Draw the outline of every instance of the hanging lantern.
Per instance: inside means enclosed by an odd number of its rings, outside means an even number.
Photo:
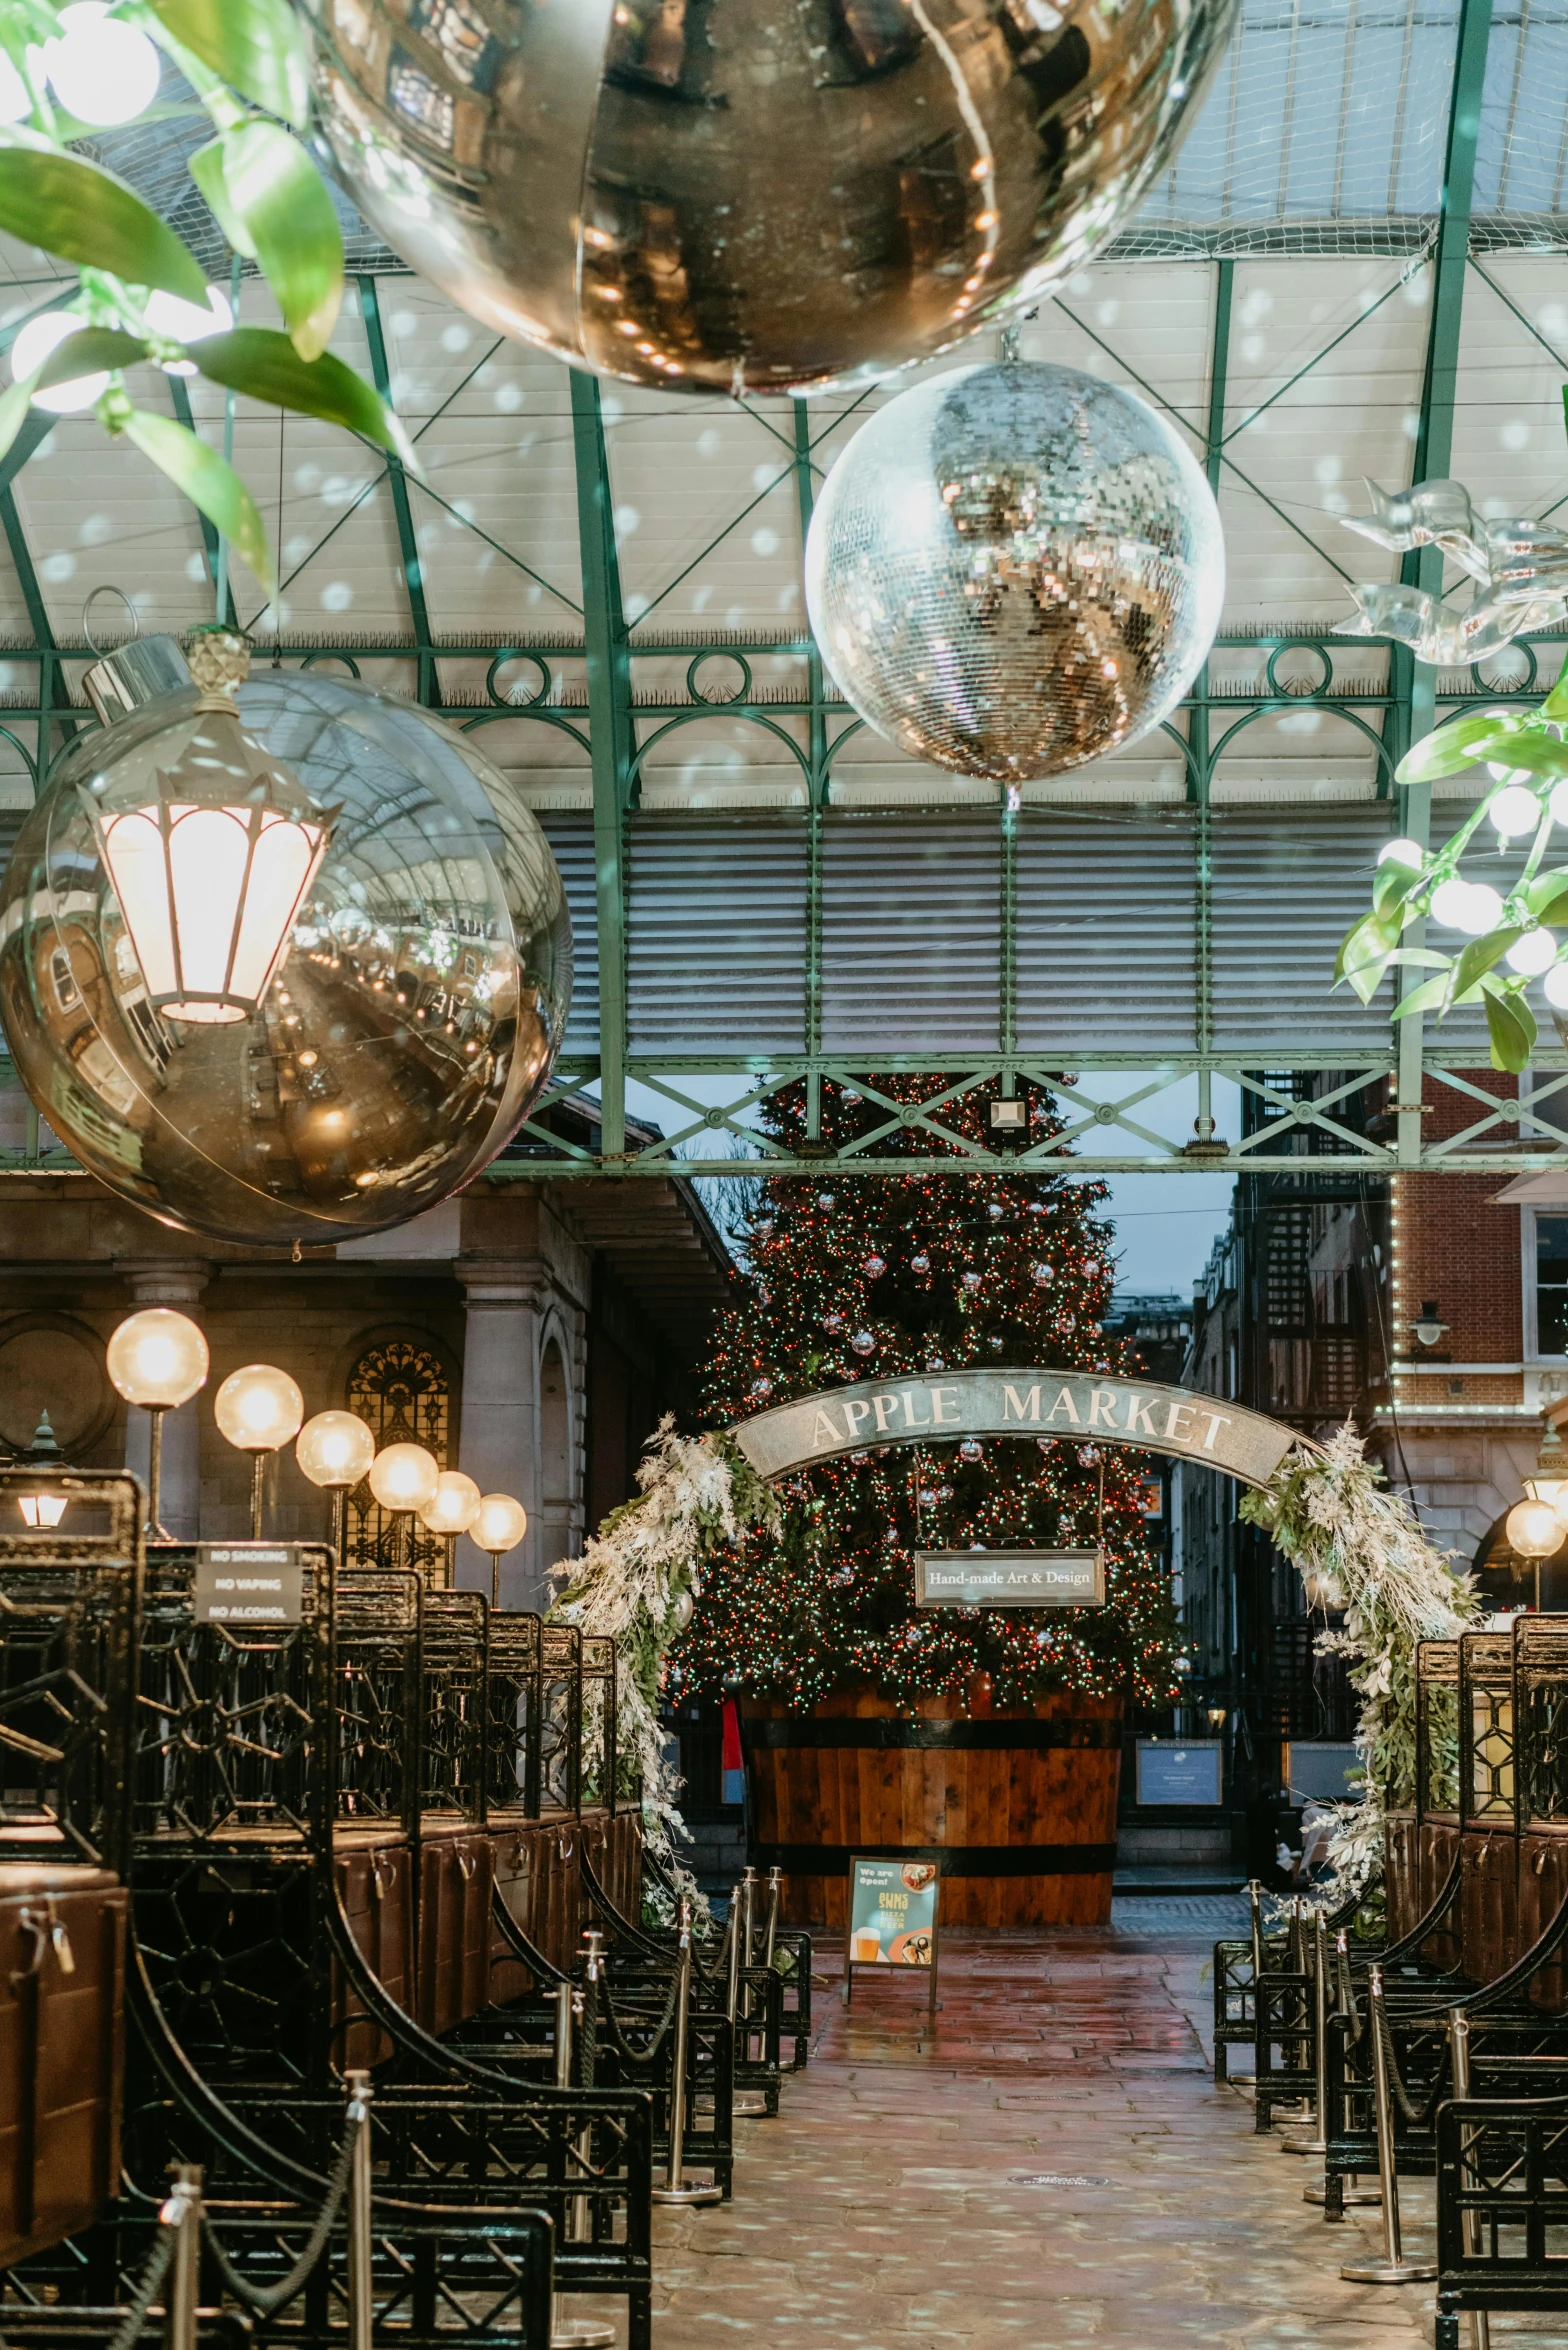
[[[190,673],[200,689],[198,725],[169,769],[134,767],[115,782],[99,771],[81,788],[153,1008],[170,1019],[223,1025],[248,1019],[261,1003],[277,969],[296,913],[323,859],[332,826],[287,767],[272,759],[243,727],[234,694],[250,669],[249,645],[235,632],[217,627],[198,632],[189,649]]]

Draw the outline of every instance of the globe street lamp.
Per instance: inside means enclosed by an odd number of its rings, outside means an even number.
[[[209,1367],[209,1353],[204,1334],[190,1319],[168,1308],[147,1308],[128,1317],[112,1334],[106,1350],[106,1367],[112,1384],[128,1404],[146,1409],[150,1416],[147,1535],[155,1539],[169,1540],[160,1520],[162,1414],[189,1401],[205,1383]]]
[[[460,1471],[445,1471],[440,1474],[433,1497],[418,1513],[422,1524],[430,1531],[444,1538],[446,1543],[446,1586],[451,1589],[455,1579],[455,1547],[458,1536],[471,1528],[482,1506],[480,1489],[475,1481]]]
[[[489,1553],[492,1565],[492,1607],[500,1607],[499,1566],[501,1557],[511,1552],[522,1541],[528,1525],[527,1514],[522,1504],[513,1497],[503,1493],[493,1493],[483,1497],[469,1531],[477,1546]]]
[[[310,1482],[331,1494],[331,1544],[336,1568],[344,1566],[346,1494],[364,1479],[376,1455],[375,1434],[360,1417],[345,1411],[328,1411],[315,1415],[303,1425],[296,1442],[295,1455],[299,1468]]]
[[[395,1564],[400,1536],[408,1544],[408,1565],[412,1565],[411,1519],[433,1499],[441,1477],[439,1465],[430,1451],[410,1441],[387,1446],[375,1455],[367,1474],[373,1499],[392,1516],[394,1533],[393,1560]]]
[[[290,1375],[271,1365],[252,1364],[233,1373],[221,1384],[214,1401],[215,1417],[219,1430],[232,1446],[253,1456],[251,1503],[251,1540],[262,1539],[263,1489],[266,1460],[298,1434],[305,1413],[302,1392]]]
[[[1521,1557],[1531,1560],[1534,1566],[1534,1608],[1539,1613],[1541,1601],[1541,1561],[1562,1547],[1565,1537],[1564,1526],[1555,1509],[1543,1500],[1531,1497],[1516,1503],[1509,1512],[1505,1524],[1506,1537],[1512,1549]]]

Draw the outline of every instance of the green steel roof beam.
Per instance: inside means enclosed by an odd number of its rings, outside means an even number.
[[[209,578],[217,588],[222,568],[220,535],[214,523],[198,509],[197,513]],[[196,427],[186,382],[178,376],[169,376],[168,381],[173,404],[178,421],[194,434]]]
[[[809,802],[807,816],[807,917],[806,1036],[808,1051],[816,1053],[821,1047],[823,896],[823,809],[828,795],[827,710],[824,692],[824,669],[819,648],[813,635],[808,639],[807,664],[809,704]],[[809,409],[803,400],[793,400],[794,466],[803,564],[814,507],[815,485]],[[808,1077],[807,1132],[812,1139],[820,1136],[821,1078],[815,1071]]]
[[[1425,366],[1411,481],[1447,477],[1452,457],[1453,425],[1476,162],[1492,15],[1492,0],[1461,0],[1449,113]],[[1437,669],[1396,646],[1391,657],[1391,680],[1400,706],[1392,714],[1395,762],[1434,727],[1436,712]],[[1401,1165],[1415,1166],[1422,1149],[1424,1020],[1419,1014],[1398,1022],[1397,1151]],[[1402,834],[1426,846],[1431,836],[1431,785],[1405,786],[1399,823]],[[1427,547],[1404,557],[1400,580],[1440,595],[1444,558],[1439,547]],[[1418,951],[1424,944],[1424,920],[1407,932],[1406,946]],[[1413,984],[1413,972],[1401,972],[1400,996]]]
[[[59,420],[53,413],[31,406],[0,467],[0,520],[23,595],[39,663],[39,682],[35,790],[42,782],[52,759],[52,711],[71,708],[69,687],[57,657],[57,647],[14,495],[14,479]],[[68,740],[75,736],[75,725],[68,721],[64,729]]]
[[[1212,848],[1211,785],[1214,760],[1209,711],[1210,670],[1206,659],[1194,683],[1189,722],[1189,799],[1195,799],[1198,811],[1196,828],[1195,1021],[1198,1049],[1206,1055],[1212,1043],[1213,966],[1212,941]],[[1211,492],[1217,496],[1222,473],[1234,283],[1234,261],[1221,259],[1216,268],[1204,468]],[[1205,1066],[1198,1071],[1197,1137],[1206,1144],[1213,1136],[1211,1074]]]
[[[569,370],[582,583],[593,796],[599,974],[601,1153],[609,1162],[624,1159],[627,1011],[625,821],[630,802],[635,738],[632,716],[631,667],[621,593],[610,478],[598,381],[584,371]]]
[[[429,616],[405,470],[397,455],[388,455],[385,469],[391,492],[411,622],[418,653],[418,700],[426,708],[441,699],[437,666],[432,647]],[[374,386],[389,408],[393,402],[376,278],[364,273],[357,280]]]

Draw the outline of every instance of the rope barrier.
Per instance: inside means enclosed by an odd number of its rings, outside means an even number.
[[[159,2235],[123,2320],[107,2345],[107,2350],[132,2350],[155,2302],[162,2291],[174,2258],[181,2219],[171,2222],[160,2219]]]
[[[679,1968],[671,1977],[669,1995],[662,2015],[645,2047],[639,2050],[627,2041],[615,2010],[608,1977],[603,1981],[600,2017],[605,2035],[624,2063],[635,2069],[651,2071],[658,2062],[675,2019],[679,1996]]]
[[[264,2318],[274,2316],[298,2295],[314,2270],[327,2245],[349,2187],[359,2131],[368,2125],[369,2107],[356,2097],[347,2108],[349,2127],[330,2174],[326,2199],[300,2256],[286,2276],[273,2286],[261,2288],[252,2285],[235,2267],[221,2241],[204,2206],[200,2214],[203,2239],[227,2291],[249,2311]]]
[[[1416,2128],[1425,2129],[1432,2125],[1438,2105],[1444,2096],[1449,2064],[1449,2050],[1445,2043],[1431,2095],[1424,2106],[1418,2107],[1411,2101],[1400,2072],[1385,2003],[1380,1999],[1374,2003],[1376,2026],[1382,2039],[1390,2089],[1407,2123]]]

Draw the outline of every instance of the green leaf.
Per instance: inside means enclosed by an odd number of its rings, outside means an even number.
[[[1442,974],[1423,983],[1401,999],[1393,1011],[1392,1017],[1395,1021],[1442,1010],[1447,1003],[1451,972],[1445,970]]]
[[[10,384],[0,398],[0,461],[8,454],[26,418],[37,379],[33,377]]]
[[[1568,897],[1568,870],[1558,869],[1537,877],[1523,892],[1526,908],[1543,924],[1561,912],[1560,902]]]
[[[72,263],[102,270],[135,284],[161,289],[202,305],[207,301],[206,280],[192,252],[120,178],[81,157],[0,143],[0,229]]]
[[[1376,911],[1364,916],[1353,925],[1341,943],[1334,968],[1334,985],[1348,979],[1355,985],[1357,973],[1376,960],[1382,968],[1398,942],[1398,926],[1388,926]]]
[[[244,484],[233,468],[186,427],[147,412],[133,409],[123,428],[135,445],[170,478],[221,531],[272,596],[277,592],[263,522]]]
[[[1463,995],[1500,961],[1508,950],[1523,933],[1519,926],[1501,926],[1490,933],[1469,941],[1454,963],[1449,1001],[1453,1002]]]
[[[277,124],[253,119],[221,136],[222,175],[229,208],[247,233],[256,258],[284,316],[292,342],[302,359],[313,360],[325,350],[337,320],[343,293],[343,247],[337,215],[318,169],[299,142]]]
[[[1568,718],[1568,655],[1565,655],[1563,667],[1555,683],[1541,707],[1539,715],[1545,719],[1558,720]],[[1565,387],[1565,403],[1568,403],[1568,387]]]
[[[1533,728],[1511,736],[1497,754],[1497,763],[1517,771],[1534,775],[1559,776],[1568,775],[1568,745],[1541,731]],[[1480,759],[1492,756],[1487,750],[1478,748],[1470,756]]]
[[[288,0],[149,0],[151,9],[171,35],[237,91],[301,131],[306,127],[309,109],[308,58],[302,31]]]
[[[1528,1068],[1537,1030],[1534,1016],[1522,996],[1504,994],[1488,989],[1484,997],[1493,1067],[1519,1074]]]
[[[113,329],[88,327],[68,337],[51,352],[36,374],[37,388],[46,388],[100,372],[122,370],[149,358],[149,346],[142,338]]]
[[[413,452],[401,423],[370,385],[330,353],[311,361],[302,360],[287,336],[270,329],[241,328],[191,344],[188,353],[205,377],[243,394],[344,426],[396,453],[412,469]]]
[[[1373,881],[1373,899],[1376,912],[1386,917],[1397,912],[1421,882],[1424,869],[1405,866],[1389,860],[1377,865]]]
[[[1486,755],[1487,747],[1518,731],[1524,722],[1523,716],[1493,711],[1455,720],[1427,735],[1408,752],[1396,769],[1396,779],[1403,784],[1420,783],[1463,771],[1473,757]]]
[[[244,223],[231,205],[223,170],[223,141],[221,137],[199,149],[189,158],[187,167],[232,249],[248,259],[256,259],[255,246]]]

